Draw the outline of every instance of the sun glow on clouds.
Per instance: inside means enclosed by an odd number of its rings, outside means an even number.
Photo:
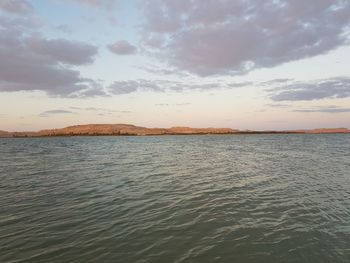
[[[25,0],[5,0],[0,2],[0,91],[1,129],[27,129],[47,128],[79,123],[115,123],[122,122],[148,126],[169,126],[178,125],[265,129],[273,129],[342,126],[349,127],[350,108],[349,55],[350,1],[311,0],[306,2],[279,0],[258,1],[170,0],[123,1],[113,0],[104,1],[74,0],[40,2]],[[69,14],[64,19],[62,13]]]

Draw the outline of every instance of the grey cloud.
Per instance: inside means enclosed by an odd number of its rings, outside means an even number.
[[[101,8],[105,8],[109,9],[115,6],[115,4],[120,0],[65,0],[68,1],[73,2],[79,4],[81,4],[87,6]]]
[[[166,87],[165,86],[161,87],[157,81],[144,80],[140,79],[142,80],[136,80],[120,81],[116,81],[110,85],[107,89],[110,93],[115,94],[126,94],[138,91],[162,91],[166,89]]]
[[[26,0],[1,0],[0,3],[0,11],[21,15],[21,14],[25,14],[29,13],[33,11],[33,8],[31,4]]]
[[[136,81],[131,80],[129,81],[116,81],[113,83],[108,87],[108,91],[112,93],[113,94],[126,94],[134,92],[138,90],[139,88],[139,83]]]
[[[275,66],[288,62],[323,54],[349,42],[347,36],[344,32],[348,29],[350,20],[350,2],[342,0],[320,0],[298,1],[276,0],[258,1],[224,1],[210,0],[206,1],[198,0],[187,1],[169,0],[145,0],[143,6],[147,20],[143,26],[144,44],[153,49],[159,59],[178,69],[204,76],[219,74],[242,74],[258,68]],[[165,42],[160,49],[156,45],[147,45],[150,39],[162,39],[163,36]]]
[[[323,113],[345,113],[350,112],[350,108],[346,108],[335,106],[324,106],[326,107],[321,107],[305,109],[299,109],[293,110],[293,112],[310,113],[318,113],[316,112]]]
[[[204,84],[200,83],[202,84],[189,84],[185,86],[186,88],[186,89],[203,90],[207,90],[218,89],[222,87],[222,85],[217,83],[202,83]]]
[[[89,79],[83,78],[78,70],[71,67],[92,62],[97,52],[97,48],[91,45],[78,42],[74,42],[62,39],[47,39],[31,32],[31,27],[30,23],[27,28],[24,20],[18,19],[16,20],[0,17],[0,21],[5,23],[0,23],[0,91],[27,91],[38,90],[43,91],[52,96],[76,96],[81,92],[87,92],[93,89],[98,89],[99,85],[94,81]]]
[[[260,83],[260,85],[262,85],[266,86],[280,84],[289,82],[293,81],[293,79],[283,78],[279,79],[274,79]]]
[[[181,18],[181,15],[186,14],[185,9],[189,10],[191,6],[191,1],[175,0],[166,1],[158,0],[147,0],[143,1],[145,14],[147,21],[145,25],[145,29],[151,32],[160,33],[170,33],[175,32],[183,26],[184,22]]]
[[[159,76],[160,75],[176,75],[182,77],[186,77],[190,75],[184,72],[181,72],[174,68],[168,68],[170,67],[164,68],[164,67],[144,66],[140,66],[136,68],[138,68],[152,74]]]
[[[120,55],[129,55],[134,54],[137,52],[137,48],[133,45],[128,42],[129,41],[122,40],[110,45],[107,46],[110,51],[115,54]]]
[[[267,104],[266,106],[274,108],[290,108],[291,106],[292,105],[284,104]]]
[[[166,39],[163,35],[150,33],[148,32],[146,32],[142,34],[143,38],[143,43],[147,46],[153,48],[161,48],[164,46]]]
[[[228,87],[237,88],[248,86],[252,85],[254,83],[252,82],[246,81],[248,82],[241,82],[231,83],[227,84]]]
[[[57,30],[67,34],[71,34],[73,32],[71,28],[69,26],[65,25],[59,25],[52,27]]]
[[[89,86],[86,88],[78,92],[72,94],[71,97],[81,98],[100,97],[110,97],[110,93],[109,95],[105,90],[103,86],[98,83],[93,84],[91,84],[95,82],[93,80],[89,80],[88,83]]]
[[[91,107],[77,107],[73,106],[75,107],[70,107],[71,109],[78,110],[91,111],[95,111],[104,110],[106,109]]]
[[[42,26],[42,21],[36,17],[30,16],[16,17],[10,16],[1,16],[0,14],[0,28],[6,29],[7,34],[11,34],[9,33],[21,35],[24,31],[32,33],[34,29],[35,30]],[[6,35],[1,37],[3,38],[4,39]]]
[[[51,110],[45,111],[39,114],[38,116],[43,117],[49,117],[54,115],[71,114],[77,114],[74,112],[65,110],[61,110],[57,109],[59,110]]]
[[[70,107],[70,108],[75,110],[90,111],[98,112],[113,113],[131,113],[131,111],[123,110],[114,110],[105,108],[93,107]]]
[[[269,90],[270,94],[270,98],[275,101],[303,101],[316,100],[328,98],[345,98],[350,97],[350,77],[339,77],[338,78],[334,78],[322,80],[318,80],[309,82],[298,82],[289,84],[275,88]]]
[[[91,63],[94,61],[94,57],[97,53],[97,47],[83,42],[73,41],[75,42],[64,39],[45,39],[38,37],[32,37],[25,40],[28,47],[33,51],[38,54],[59,62],[74,65],[81,65]]]
[[[97,113],[98,116],[111,116],[114,114],[109,112],[104,112],[102,113]]]
[[[199,91],[203,91],[223,89],[228,89],[247,86],[251,84],[251,82],[241,82],[233,83],[215,82],[205,83],[191,82],[187,82],[164,80],[153,80],[137,79],[139,80],[116,81],[106,88],[108,93],[115,94],[126,94],[138,91],[166,92],[167,91],[175,91],[179,92],[187,90]]]

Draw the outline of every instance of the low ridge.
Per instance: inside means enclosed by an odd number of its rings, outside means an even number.
[[[58,136],[96,136],[100,135],[119,136],[127,135],[134,136],[159,135],[185,135],[208,134],[285,134],[289,133],[302,134],[319,134],[342,133],[350,133],[350,130],[346,128],[327,128],[307,130],[272,131],[241,131],[237,129],[225,128],[198,128],[182,127],[160,128],[149,128],[126,124],[89,124],[85,125],[80,125],[70,126],[59,129],[47,129],[36,132],[14,132],[0,131],[0,137],[35,137]]]

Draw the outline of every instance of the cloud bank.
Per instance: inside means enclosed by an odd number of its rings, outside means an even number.
[[[57,96],[72,96],[80,92],[84,93],[92,90],[101,89],[95,81],[82,77],[79,71],[74,67],[92,63],[98,51],[97,47],[87,43],[62,39],[48,39],[36,32],[37,26],[31,22],[30,18],[17,18],[1,16],[0,19],[0,91],[25,91],[38,90],[46,92],[50,95]]]
[[[237,82],[233,83],[227,82],[228,83],[220,82],[205,82],[207,83],[190,82],[163,80],[158,80],[136,79],[138,80],[116,81],[106,88],[107,92],[115,95],[126,94],[138,91],[164,92],[170,91],[181,92],[188,90],[197,91],[217,90],[224,89],[230,89],[234,88],[245,87],[252,84],[249,82]]]
[[[350,97],[350,77],[338,77],[328,79],[318,80],[307,82],[297,82],[291,83],[274,88],[269,90],[270,94],[270,98],[274,101],[307,101],[325,99],[346,98]]]
[[[142,0],[146,20],[142,28],[143,42],[146,48],[153,50],[160,60],[178,69],[202,76],[207,76],[217,74],[242,74],[258,68],[273,67],[288,62],[323,54],[349,42],[346,32],[349,26],[350,18],[350,1],[338,0],[310,0],[306,1],[268,0],[264,1],[248,0],[239,0],[235,1],[225,0],[192,0],[188,1],[182,0]]]
[[[306,1],[268,0],[264,1],[250,0],[231,1],[227,0],[146,0],[139,2],[145,15],[140,34],[144,49],[170,66],[144,69],[157,75],[182,74],[194,73],[201,76],[242,74],[258,68],[275,66],[288,62],[325,53],[335,48],[349,43],[350,13],[350,1],[338,0],[312,0]],[[43,91],[52,96],[84,98],[98,96],[110,96],[142,91],[160,92],[193,90],[197,91],[229,89],[253,86],[262,88],[271,87],[267,96],[274,101],[301,101],[350,97],[350,77],[342,77],[304,82],[299,82],[289,79],[276,79],[262,83],[216,81],[200,79],[197,83],[180,79],[176,81],[151,79],[118,80],[107,86],[102,85],[103,81],[99,82],[81,75],[78,67],[93,63],[98,53],[97,46],[84,42],[58,38],[50,39],[39,33],[42,29],[33,14],[34,9],[28,0],[2,0],[0,4],[0,92],[30,91],[35,90]],[[106,47],[116,55],[131,55],[143,50],[123,39]],[[101,1],[95,0],[65,0],[86,5],[98,7],[115,4],[116,0]]]

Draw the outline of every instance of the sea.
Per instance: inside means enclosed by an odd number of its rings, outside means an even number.
[[[216,135],[123,137],[119,136],[26,138],[0,138],[0,263],[35,262],[83,262],[161,263],[174,262],[270,262],[350,262],[350,134],[276,134],[272,135]]]

